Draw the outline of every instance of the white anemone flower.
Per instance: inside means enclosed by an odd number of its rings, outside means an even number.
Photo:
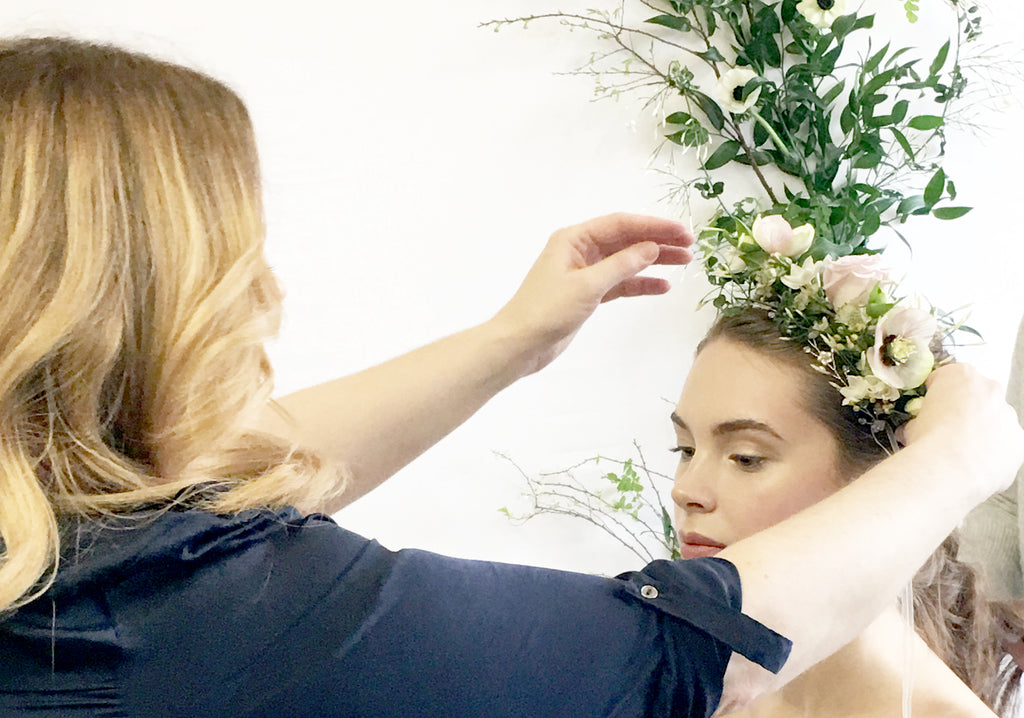
[[[759,98],[761,88],[757,86],[744,100],[743,95],[744,88],[749,81],[757,77],[757,73],[746,67],[735,67],[724,73],[719,80],[717,87],[717,93],[720,104],[729,112],[735,114],[742,114],[752,107]]]
[[[889,385],[902,390],[915,388],[924,383],[934,366],[934,357],[929,346],[937,330],[937,323],[934,316],[924,310],[912,308],[892,309],[880,319],[876,328],[874,344],[865,356],[873,374]]]
[[[802,0],[797,4],[797,9],[811,24],[820,29],[829,29],[834,21],[839,17],[846,14],[847,6],[846,0]]]

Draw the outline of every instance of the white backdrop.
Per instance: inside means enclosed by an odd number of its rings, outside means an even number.
[[[678,210],[659,201],[665,186],[644,166],[656,140],[655,123],[628,100],[592,102],[593,84],[588,78],[555,75],[581,64],[596,47],[593,37],[542,23],[495,33],[477,26],[483,20],[559,8],[579,10],[595,0],[448,0],[444,3],[262,2],[97,0],[9,0],[0,5],[0,26],[7,32],[57,32],[113,40],[197,67],[229,82],[247,100],[256,122],[266,178],[269,254],[288,291],[284,329],[271,348],[281,393],[359,369],[489,317],[509,297],[552,229],[614,210],[674,215]],[[493,454],[504,451],[531,473],[562,468],[594,454],[624,458],[638,440],[653,467],[671,474],[669,411],[708,316],[693,313],[702,288],[697,274],[676,269],[665,272],[678,286],[665,297],[624,301],[604,307],[553,366],[507,390],[445,441],[374,493],[339,514],[340,522],[391,547],[416,546],[453,554],[613,573],[634,567],[635,561],[589,526],[549,521],[514,527],[497,510],[516,503],[523,485],[513,467]],[[916,283],[939,307],[973,306],[970,323],[983,333],[988,344],[960,353],[997,378],[1005,379],[1013,336],[1024,305],[1019,191],[1021,106],[1012,97],[984,117],[987,133],[951,135],[947,169],[973,213],[953,224],[921,221],[911,228]],[[1012,0],[991,0],[987,9],[986,42],[1019,38],[1024,30],[1021,8]],[[941,13],[933,0],[921,11],[926,20]]]

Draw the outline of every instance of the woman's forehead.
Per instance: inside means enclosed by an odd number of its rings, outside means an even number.
[[[741,421],[757,422],[767,425],[781,435],[806,430],[808,421],[820,424],[807,406],[806,375],[798,369],[785,362],[730,340],[716,339],[705,346],[697,356],[685,383],[675,412],[689,429],[696,430],[698,423],[704,428]]]

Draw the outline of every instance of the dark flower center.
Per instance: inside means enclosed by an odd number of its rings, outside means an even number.
[[[890,349],[892,342],[897,338],[896,335],[886,335],[883,339],[880,355],[881,360],[884,365],[889,367],[896,366],[897,362],[891,357]],[[820,5],[822,2],[826,2],[829,0],[818,0]]]
[[[737,85],[734,89],[732,93],[733,99],[738,102],[742,102],[744,98],[743,97],[744,85]]]
[[[823,10],[829,10],[833,8],[835,4],[835,0],[817,0],[817,5]]]

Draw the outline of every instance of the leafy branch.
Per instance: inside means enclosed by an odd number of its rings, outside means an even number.
[[[568,516],[592,524],[619,542],[645,563],[660,558],[679,558],[679,542],[672,525],[671,513],[661,500],[657,482],[671,481],[670,477],[650,469],[638,444],[634,443],[638,458],[621,460],[595,456],[565,469],[532,477],[507,455],[497,454],[515,468],[526,482],[530,508],[521,513],[513,512],[506,507],[500,510],[509,518],[521,522],[543,515]],[[602,463],[611,464],[614,468],[594,476],[594,471]],[[588,473],[583,479],[577,475],[584,470]]]

